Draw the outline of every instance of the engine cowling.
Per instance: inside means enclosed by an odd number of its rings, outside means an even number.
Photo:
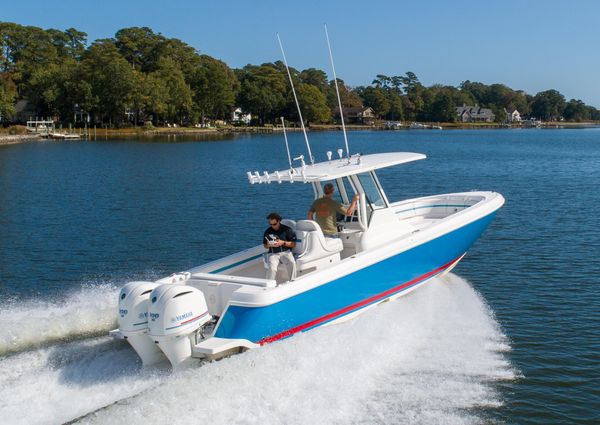
[[[150,295],[150,303],[148,311],[149,327],[149,335],[167,357],[174,368],[191,358],[192,346],[195,341],[195,332],[211,319],[203,293],[194,287],[183,285],[166,284],[156,287]]]
[[[137,353],[145,366],[151,365],[165,360],[164,354],[156,345],[148,334],[148,310],[150,302],[150,293],[160,285],[152,282],[138,281],[126,283],[119,293],[119,314],[118,318],[119,330],[125,339],[127,340]]]

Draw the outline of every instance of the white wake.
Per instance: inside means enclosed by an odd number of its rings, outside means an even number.
[[[230,358],[170,375],[163,372],[143,371],[131,349],[103,337],[24,352],[0,359],[0,417],[12,424],[47,424],[65,422],[110,404],[107,408],[85,416],[78,423],[91,424],[188,424],[192,423],[225,424],[354,424],[393,423],[461,424],[481,422],[478,409],[502,406],[502,399],[493,386],[496,380],[515,379],[516,373],[505,356],[510,346],[486,304],[466,281],[453,275],[431,282],[407,296],[373,309],[349,322],[315,330]]]
[[[60,300],[4,301],[0,306],[0,356],[8,353],[12,353],[35,347],[39,347],[56,341],[67,340],[88,335],[98,334],[116,327],[116,322],[118,290],[115,286],[107,284],[99,285],[86,285],[77,291],[69,294]]]

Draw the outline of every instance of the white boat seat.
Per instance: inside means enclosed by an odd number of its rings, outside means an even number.
[[[295,230],[296,226],[296,221],[289,219],[282,219],[280,223],[289,227],[293,230]]]
[[[296,223],[295,232],[298,240],[293,251],[296,259],[297,271],[300,272],[313,268],[317,269],[334,263],[340,261],[340,253],[343,249],[343,244],[341,239],[335,238],[325,238],[325,237],[320,227],[316,222],[308,220],[301,220]]]

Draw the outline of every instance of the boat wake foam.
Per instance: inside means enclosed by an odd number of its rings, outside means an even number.
[[[136,424],[183,424],[203,422],[217,424],[326,424],[419,423],[460,424],[481,422],[481,409],[502,406],[502,399],[495,389],[494,381],[515,379],[518,375],[507,359],[510,346],[489,308],[466,280],[450,274],[434,280],[407,296],[370,310],[352,321],[311,331],[237,356],[170,374],[160,371],[143,370],[134,352],[126,344],[103,337],[45,347],[16,354],[0,359],[0,416],[16,424],[41,424],[65,422],[89,413],[77,422],[87,424],[127,423]]]
[[[135,395],[158,384],[168,373],[160,370],[143,370],[137,355],[123,341],[116,341],[109,337],[101,337],[65,343],[20,353],[0,359],[0,417],[5,424],[50,424],[65,423],[104,406]]]
[[[22,302],[6,301],[0,304],[0,356],[46,345],[60,341],[66,341],[81,337],[103,334],[116,326],[118,288],[110,284],[86,285],[77,291],[69,294],[63,300],[34,300]]]

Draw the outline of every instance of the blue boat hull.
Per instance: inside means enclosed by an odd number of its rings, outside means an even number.
[[[228,306],[214,335],[221,338],[244,339],[259,344],[269,343],[324,324],[350,314],[421,284],[446,270],[461,258],[483,232],[495,216],[495,212],[454,231],[428,242],[305,292],[268,306],[256,307]]]

